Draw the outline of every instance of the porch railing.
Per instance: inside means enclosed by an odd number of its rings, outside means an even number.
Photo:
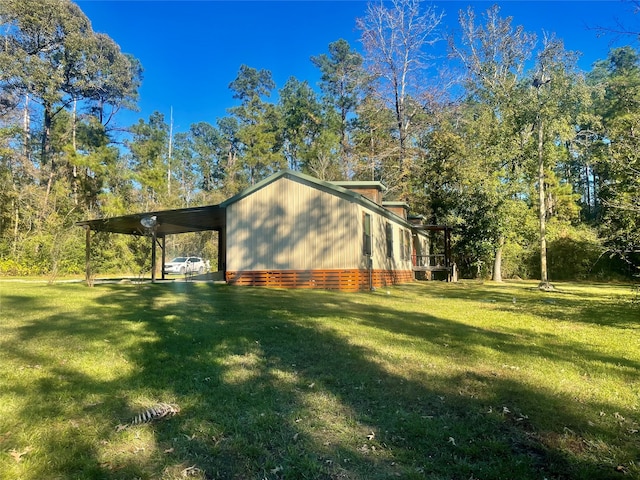
[[[445,254],[435,254],[431,255],[412,255],[412,263],[414,267],[422,267],[430,269],[445,269],[449,267],[446,256]]]

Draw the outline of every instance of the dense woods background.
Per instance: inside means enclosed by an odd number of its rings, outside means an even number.
[[[557,37],[525,31],[514,19],[501,17],[499,6],[485,11],[463,10],[459,16],[460,36],[444,38],[439,8],[411,0],[369,4],[356,23],[361,35],[361,51],[339,38],[311,60],[322,74],[319,86],[292,77],[282,86],[275,85],[271,72],[240,64],[236,79],[231,79],[229,114],[214,125],[202,121],[175,135],[165,114],[157,112],[122,131],[113,120],[121,109],[135,109],[143,69],[137,59],[125,53],[107,35],[95,33],[79,6],[67,0],[3,0],[0,9],[0,273],[12,275],[80,273],[84,267],[84,232],[73,224],[78,220],[151,210],[215,204],[282,168],[296,169],[325,180],[381,180],[389,189],[386,199],[407,201],[413,214],[423,214],[428,223],[454,226],[454,257],[464,276],[537,278],[543,280],[621,278],[640,273],[640,58],[638,29],[632,23],[620,31],[629,44],[615,47],[588,72],[577,69],[578,52],[567,51]],[[98,234],[93,252],[99,272],[132,271],[143,267],[148,256],[148,239]],[[175,254],[189,253],[216,259],[209,234],[174,237],[170,246]],[[434,58],[435,42],[448,42],[448,58]]]

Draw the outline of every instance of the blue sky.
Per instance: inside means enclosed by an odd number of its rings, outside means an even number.
[[[355,19],[365,14],[366,0],[215,1],[209,0],[186,1],[150,0],[77,0],[78,4],[91,21],[95,31],[107,34],[119,44],[123,52],[130,53],[140,60],[144,69],[144,78],[140,93],[139,112],[120,112],[118,122],[122,126],[129,125],[157,110],[164,113],[168,123],[171,107],[173,111],[174,131],[186,131],[192,123],[204,121],[214,124],[235,102],[227,85],[235,79],[241,65],[270,70],[279,90],[291,75],[316,87],[320,75],[309,57],[327,52],[329,43],[344,37],[356,50],[361,50]],[[471,4],[478,14],[496,2],[500,5],[503,16],[513,16],[513,23],[539,35],[544,31],[553,32],[564,40],[566,49],[582,51],[581,68],[588,69],[595,60],[605,58],[610,45],[610,38],[600,38],[587,26],[612,25],[618,19],[631,18],[630,6],[618,0],[596,1],[518,1],[514,0],[498,2],[444,0],[432,4],[445,12],[445,28],[456,29],[458,10]]]

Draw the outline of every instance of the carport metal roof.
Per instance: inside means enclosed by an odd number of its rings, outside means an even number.
[[[163,237],[174,234],[203,231],[220,230],[226,226],[226,210],[224,206],[218,205],[206,206],[132,214],[115,217],[80,221],[75,225],[86,227],[95,232],[108,232],[132,235],[143,235],[148,234],[148,230],[140,223],[142,219],[148,217],[156,217],[155,233],[157,237]]]

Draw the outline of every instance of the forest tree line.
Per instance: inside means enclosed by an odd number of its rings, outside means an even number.
[[[614,47],[586,73],[578,67],[579,52],[566,50],[561,38],[527,31],[495,7],[477,13],[472,7],[459,11],[457,35],[447,35],[439,8],[416,0],[369,3],[356,23],[361,36],[361,52],[341,38],[328,45],[327,51],[310,59],[322,78],[317,86],[293,77],[278,88],[269,71],[242,65],[229,85],[232,108],[214,124],[199,122],[174,135],[170,122],[161,111],[122,129],[115,120],[120,109],[135,109],[143,74],[142,65],[105,34],[96,33],[80,8],[69,0],[4,0],[0,5],[0,274],[76,274],[84,269],[84,232],[73,224],[83,219],[218,203],[284,167],[327,180],[379,180],[388,187],[386,200],[404,200],[429,223],[453,226],[455,260],[464,276],[553,279],[610,278],[640,273],[640,51],[632,44]],[[134,237],[100,234],[93,252],[102,271],[126,271],[144,256],[146,245]],[[185,237],[180,248],[208,253],[207,237]],[[445,43],[446,59],[434,53]]]

